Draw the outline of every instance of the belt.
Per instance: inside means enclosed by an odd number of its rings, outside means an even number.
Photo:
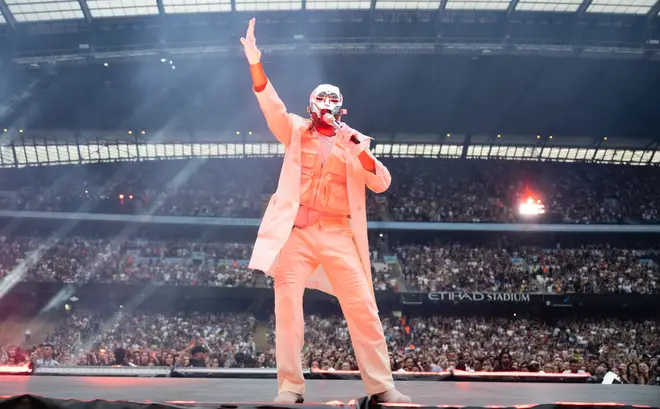
[[[320,216],[315,222],[311,224],[306,226],[302,226],[294,225],[294,228],[305,229],[303,228],[311,227],[315,225],[348,225],[350,220],[350,216],[340,215],[332,216],[334,215],[328,215],[324,216]]]

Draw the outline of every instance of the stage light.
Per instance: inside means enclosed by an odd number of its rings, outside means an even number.
[[[537,139],[540,139],[540,135],[537,135]]]
[[[252,132],[250,131],[247,133],[250,135],[252,135]]]
[[[134,198],[134,197],[131,193],[129,196],[129,200],[133,200]]]
[[[129,377],[162,378],[169,376],[170,368],[166,367],[114,367],[67,366],[40,367],[35,368],[34,373],[47,376],[50,375],[86,377],[111,377],[114,379],[120,379],[120,377]],[[29,374],[29,370],[28,372],[24,374]]]
[[[118,197],[119,197],[120,200],[123,200],[124,198],[124,194],[122,194],[120,193]]]
[[[449,137],[452,135],[449,133],[448,132],[446,136]]]
[[[20,129],[19,132],[22,133],[24,132],[23,129]],[[605,139],[606,139],[606,138],[605,137]]]
[[[522,201],[521,202],[518,207],[519,214],[523,216],[538,216],[546,213],[545,207],[540,199],[535,200],[532,196],[528,196],[526,200]]]
[[[176,66],[172,66],[172,70],[175,70],[176,68]]]
[[[167,60],[165,58],[161,58],[160,62],[161,61],[163,63],[165,63]]]
[[[499,134],[498,133],[497,138],[501,138],[501,135]]]
[[[236,135],[240,135],[240,131],[236,131]]]
[[[16,365],[0,365],[0,374],[7,375],[28,375],[33,372],[31,368],[30,368],[29,364],[26,364],[22,366]]]
[[[146,133],[143,129],[141,132],[142,135],[145,135]]]
[[[8,129],[6,128],[5,127],[4,132],[8,132]]]
[[[606,137],[604,137],[604,141],[607,141],[609,139]]]
[[[129,130],[128,133],[129,135],[132,134],[132,131]]]
[[[172,65],[173,63],[172,59],[171,61],[170,59],[169,64]]]
[[[105,66],[103,67],[108,67],[109,65],[107,62],[103,64]]]
[[[553,136],[551,135],[550,134],[549,139],[553,139]]]

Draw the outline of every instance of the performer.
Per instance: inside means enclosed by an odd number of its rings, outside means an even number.
[[[249,267],[266,272],[275,278],[276,354],[278,377],[278,393],[275,403],[302,403],[305,389],[300,354],[304,343],[303,296],[305,287],[314,288],[337,296],[345,316],[365,389],[379,402],[410,403],[410,398],[395,390],[384,335],[375,300],[370,268],[365,201],[365,186],[379,194],[390,186],[391,177],[386,167],[369,152],[370,139],[340,122],[343,98],[338,88],[328,84],[320,85],[311,93],[309,109],[311,120],[289,113],[266,76],[260,61],[261,53],[257,47],[254,34],[255,18],[249,22],[246,37],[241,39],[250,67],[255,94],[271,131],[286,150],[277,190],[271,198],[261,224]]]

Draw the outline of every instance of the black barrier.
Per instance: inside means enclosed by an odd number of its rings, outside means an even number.
[[[416,372],[393,372],[392,374],[395,381],[439,381],[451,380],[452,374],[448,371],[436,373]],[[305,379],[318,379],[341,380],[360,380],[361,378],[359,371],[311,371],[305,374]]]
[[[169,375],[174,378],[234,378],[257,379],[277,379],[277,371],[273,368],[197,368],[191,367],[187,368],[181,367],[174,367]],[[305,371],[305,375],[307,375],[309,371]]]
[[[499,293],[477,292],[431,292],[429,293],[416,293],[418,298],[426,304],[445,304],[468,305],[494,304],[526,306],[540,306],[565,308],[580,307],[604,307],[609,305],[626,306],[647,306],[656,308],[660,302],[660,294],[621,294],[617,293],[599,294],[550,294],[528,293]]]
[[[0,366],[0,374],[7,375],[60,376],[95,377],[121,377],[160,378],[164,377],[183,378],[221,378],[244,379],[276,379],[277,375],[276,368],[221,368],[147,367],[130,367],[112,366],[108,367],[88,366],[72,366],[38,367],[33,370],[28,366]],[[433,381],[437,382],[448,381],[490,382],[585,383],[591,378],[590,374],[553,374],[522,372],[468,372],[452,370],[438,373],[432,372],[393,372],[393,376],[396,381]],[[357,380],[361,379],[359,371],[337,371],[305,370],[303,374],[305,379],[348,380]]]
[[[570,308],[575,307],[634,307],[645,307],[651,310],[660,309],[660,294],[547,294],[513,293],[461,292],[398,293],[390,291],[375,291],[378,304],[393,306],[411,304],[426,306],[442,305],[473,306],[489,306],[495,304],[503,306],[537,306]],[[12,289],[11,294],[37,296],[43,299],[51,299],[65,287],[73,287],[74,292],[81,301],[88,300],[96,304],[107,302],[124,303],[139,295],[145,296],[145,286],[141,284],[91,283],[76,285],[56,283],[34,283],[20,282]],[[149,298],[185,303],[223,302],[240,301],[271,300],[273,296],[272,288],[259,288],[152,285],[149,289]],[[335,301],[335,298],[321,292],[308,290],[305,299],[315,301]]]
[[[434,382],[453,381],[488,382],[516,382],[557,383],[587,383],[591,376],[590,374],[553,374],[522,372],[468,372],[453,370],[441,372],[392,372],[395,381],[430,381]],[[203,368],[188,368],[174,367],[170,376],[184,378],[235,378],[258,379],[273,379],[277,377],[276,369]],[[316,380],[361,380],[360,371],[339,371],[305,370],[303,374],[305,379]]]
[[[587,373],[583,374],[561,373],[557,374],[553,373],[527,372],[471,372],[452,370],[450,379],[447,380],[462,382],[514,382],[537,383],[578,383],[585,384],[592,376]]]

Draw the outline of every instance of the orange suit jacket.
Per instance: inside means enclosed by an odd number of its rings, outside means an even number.
[[[287,112],[286,107],[269,81],[265,89],[260,92],[255,92],[257,99],[266,119],[269,128],[277,139],[286,149],[277,189],[270,200],[260,225],[249,268],[263,271],[272,276],[275,270],[279,254],[293,228],[295,219],[299,208],[301,169],[301,136],[310,129],[310,120]],[[391,175],[385,166],[379,161],[375,160],[376,166],[375,173],[365,170],[357,157],[351,157],[346,160],[347,172],[347,187],[351,218],[351,227],[362,264],[373,295],[373,287],[368,245],[365,190],[365,186],[377,193],[386,191],[391,182]],[[308,288],[316,289],[334,295],[332,288],[322,268],[320,266],[312,275],[306,284]]]

